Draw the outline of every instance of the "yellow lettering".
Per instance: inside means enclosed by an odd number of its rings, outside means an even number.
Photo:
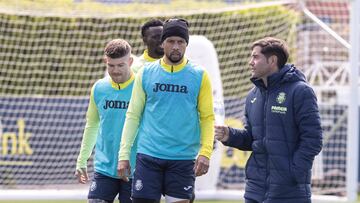
[[[19,119],[17,123],[18,124],[19,132],[18,130],[19,143],[18,150],[18,154],[25,154],[30,155],[34,152],[33,151],[30,146],[28,142],[29,137],[30,139],[31,134],[29,133],[25,133],[25,122],[23,119]]]
[[[222,153],[221,167],[228,169],[233,166],[235,165],[239,168],[245,168],[246,163],[251,153],[250,151],[241,151],[237,149],[233,148],[231,149],[228,147],[224,147],[224,149]],[[236,118],[232,118],[230,117],[225,120],[226,125],[237,128],[241,128],[240,129],[244,127],[242,121]]]
[[[235,165],[239,168],[245,168],[246,163],[251,153],[252,152],[246,151],[241,151],[234,148],[230,149],[227,147],[226,146],[223,152],[221,164],[221,167],[225,168],[229,168]],[[228,153],[230,152],[227,150],[232,150],[232,152]]]
[[[3,155],[7,155],[8,153],[8,143],[11,139],[12,146],[11,144],[11,154],[14,155],[16,154],[17,145],[17,141],[16,134],[14,133],[3,133],[2,138],[2,153]]]
[[[16,133],[9,132],[5,133],[2,134],[2,140],[1,138],[2,144],[2,155],[7,155],[9,151],[9,144],[11,141],[11,155],[20,155],[24,154],[29,155],[33,154],[33,150],[32,150],[28,141],[31,136],[31,133],[25,133],[25,123],[24,119],[20,119],[17,121],[18,129],[18,135],[16,135]]]

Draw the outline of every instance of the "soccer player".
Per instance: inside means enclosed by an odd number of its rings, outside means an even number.
[[[130,68],[133,61],[131,54],[131,46],[124,39],[114,39],[107,44],[104,51],[104,61],[106,65],[109,76],[99,80],[94,84],[91,90],[90,100],[86,116],[86,124],[80,151],[76,165],[76,174],[79,183],[86,183],[89,178],[87,172],[87,162],[95,145],[94,169],[95,171],[89,192],[88,197],[90,203],[103,203],[112,202],[118,194],[120,203],[127,203],[131,202],[131,180],[129,181],[128,177],[124,177],[120,178],[117,174],[118,153],[120,144],[122,140],[121,135],[126,113],[131,96],[135,77]],[[133,148],[130,154],[131,165],[135,164],[136,147]]]
[[[150,62],[156,61],[162,57],[164,53],[163,49],[161,45],[161,36],[163,29],[163,23],[161,20],[155,19],[151,19],[143,24],[141,28],[141,35],[144,43],[147,48],[146,48],[141,56],[135,60],[135,61],[131,68],[136,74],[140,68],[142,68],[145,63]]]
[[[245,114],[246,121],[245,129],[236,129],[225,126],[215,126],[215,138],[225,145],[252,152],[246,166],[245,203],[296,203],[311,203],[311,171],[314,158],[320,151],[322,147],[322,131],[316,97],[311,87],[307,84],[304,74],[292,65],[286,64],[289,55],[287,46],[283,40],[268,37],[257,41],[253,43],[251,57],[249,63],[252,73],[251,81],[256,85],[249,93],[246,99]]]
[[[134,85],[133,96],[130,102],[123,133],[123,141],[120,148],[118,170],[121,177],[129,173],[130,168],[129,161],[129,156],[136,134],[139,138],[138,151],[134,176],[132,197],[134,203],[153,203],[159,201],[161,194],[165,195],[166,202],[188,203],[191,199],[194,186],[195,176],[199,176],[207,173],[209,166],[209,160],[213,149],[214,131],[214,120],[213,101],[211,85],[207,72],[184,57],[189,38],[187,21],[180,19],[170,19],[165,22],[161,39],[164,50],[164,56],[158,61],[146,64],[137,74]]]
[[[146,48],[141,56],[136,59],[131,67],[134,72],[136,73],[139,69],[143,67],[145,63],[153,62],[163,57],[164,53],[163,46],[162,48],[161,41],[161,37],[163,29],[163,23],[161,20],[157,19],[150,19],[150,20],[144,23],[141,28],[141,35],[144,43],[147,48]],[[190,203],[194,202],[195,196],[195,192],[193,189],[193,194]]]

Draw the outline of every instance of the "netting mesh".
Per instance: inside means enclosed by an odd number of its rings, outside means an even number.
[[[60,185],[77,183],[73,175],[76,161],[81,142],[89,93],[92,84],[104,75],[105,67],[102,61],[103,48],[108,41],[115,38],[124,38],[132,44],[134,54],[140,55],[144,48],[140,34],[140,26],[150,17],[119,17],[105,18],[83,17],[43,17],[39,15],[23,15],[0,13],[0,127],[1,131],[0,160],[0,188],[15,188],[28,185]],[[348,86],[347,63],[349,50],[302,12],[298,4],[266,5],[259,6],[255,4],[244,9],[194,14],[177,15],[190,21],[190,34],[204,35],[213,43],[218,55],[226,109],[226,122],[235,127],[242,127],[242,121],[245,95],[253,87],[249,80],[250,72],[247,65],[250,53],[249,47],[253,41],[266,36],[275,36],[287,41],[291,48],[291,61],[306,73],[318,96],[325,139],[323,152],[321,158],[317,158],[313,183],[314,194],[328,194],[345,195],[346,126],[347,106],[339,104],[337,93],[338,86]],[[338,0],[334,1],[306,1],[304,5],[344,38],[348,39],[348,1]],[[249,153],[225,147],[219,178],[217,185],[219,189],[244,189],[244,169]],[[167,19],[159,14],[158,18]],[[91,175],[92,166],[88,169]]]
[[[133,52],[139,56],[144,48],[140,36],[140,26],[147,18],[76,18],[27,16],[0,14],[0,54],[1,74],[0,87],[1,100],[0,113],[4,133],[16,133],[19,128],[17,123],[21,118],[25,122],[23,132],[32,134],[27,140],[33,154],[19,153],[19,149],[11,148],[12,144],[18,141],[19,135],[15,137],[3,136],[1,162],[8,163],[0,166],[2,176],[1,181],[3,187],[11,183],[15,185],[28,184],[51,184],[74,183],[73,172],[76,157],[80,146],[87,104],[87,99],[92,83],[103,76],[105,70],[102,61],[103,48],[107,41],[114,38],[123,38],[128,40],[133,47]],[[284,6],[280,5],[206,14],[196,14],[181,16],[189,20],[191,34],[203,35],[213,42],[218,55],[227,107],[227,114],[232,117],[241,118],[243,105],[239,105],[251,87],[248,79],[250,75],[247,65],[250,43],[258,38],[270,35],[288,39],[295,24],[297,15],[290,11]],[[25,166],[15,167],[10,162],[19,164],[32,163]],[[23,175],[31,178],[22,179]]]
[[[102,62],[103,48],[107,41],[116,38],[124,38],[132,44],[134,54],[140,55],[144,48],[140,34],[140,26],[147,19],[143,18],[115,18],[107,19],[21,16],[2,14],[0,18],[1,28],[1,65],[5,68],[1,69],[1,94],[41,95],[68,95],[75,96],[87,95],[90,84],[103,75],[104,69]],[[225,96],[232,95],[243,96],[250,87],[248,80],[249,72],[246,68],[247,60],[249,55],[248,50],[250,43],[256,39],[270,35],[288,39],[291,30],[294,25],[295,15],[282,6],[270,6],[258,8],[210,14],[203,14],[180,16],[188,19],[191,25],[190,30],[191,34],[203,35],[213,42],[219,57],[225,89]],[[267,19],[266,16],[274,16]],[[12,71],[7,70],[10,66]],[[236,69],[235,67],[245,67]],[[227,88],[230,84],[232,88]]]
[[[348,107],[344,99],[350,97],[349,93],[344,93],[349,86],[349,46],[348,42],[349,36],[349,22],[350,2],[345,0],[334,0],[320,1],[308,0],[303,2],[306,8],[321,21],[325,25],[321,26],[309,15],[305,13],[298,28],[297,47],[297,62],[306,74],[308,80],[313,86],[318,98],[324,134],[323,150],[315,161],[313,173],[313,189],[315,194],[337,195],[342,196],[346,195],[346,144],[348,133],[347,127]],[[334,31],[335,35],[331,34],[326,27]]]
[[[73,182],[74,166],[74,162],[79,150],[79,143],[81,143],[81,136],[85,122],[84,118],[87,106],[87,98],[65,98],[9,96],[2,96],[0,99],[1,107],[0,109],[3,133],[2,136],[2,145],[0,149],[2,155],[0,161],[0,185],[11,188],[23,185],[28,185],[61,184]],[[92,171],[92,166],[89,170]]]
[[[320,170],[313,173],[313,189],[315,194],[319,194],[334,195],[342,196],[346,195],[346,151],[347,129],[347,106],[343,105],[334,105],[324,104],[320,106],[320,110],[322,121],[322,125],[325,135],[324,140],[324,144],[321,156],[321,159],[316,163],[318,168],[315,167],[314,170]],[[319,166],[320,162],[321,161],[322,166]]]
[[[308,80],[316,92],[318,98],[324,136],[323,151],[315,158],[313,169],[312,189],[314,194],[323,195],[333,195],[342,196],[346,195],[346,162],[347,120],[347,104],[348,92],[344,93],[349,85],[349,70],[348,59],[349,49],[347,44],[349,33],[349,2],[344,0],[337,1],[319,1],[310,0],[308,1],[300,2],[314,15],[325,24],[325,26],[333,30],[338,36],[333,35],[308,15],[301,11],[301,21],[297,24],[296,35],[296,49],[292,51],[294,61],[297,67],[305,72]],[[231,189],[236,188],[243,189],[245,181],[245,173],[244,175],[245,162],[249,155],[248,153],[239,151],[231,148],[226,148],[223,155],[222,169],[219,177],[218,186],[222,188]],[[243,106],[243,102],[237,101],[235,106]],[[230,107],[228,102],[227,108],[235,109],[237,108]],[[344,44],[339,38],[345,40]]]

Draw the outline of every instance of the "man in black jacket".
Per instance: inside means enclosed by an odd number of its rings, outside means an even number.
[[[251,80],[255,85],[246,98],[245,113],[245,129],[235,129],[225,126],[215,126],[215,138],[225,145],[252,152],[246,166],[246,174],[245,203],[311,203],[311,170],[314,158],[320,151],[322,147],[322,131],[316,97],[313,90],[306,82],[305,76],[292,65],[286,64],[289,55],[287,45],[281,40],[269,37],[253,42],[250,63],[252,74]]]

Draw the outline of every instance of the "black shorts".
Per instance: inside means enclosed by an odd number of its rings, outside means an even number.
[[[89,192],[88,195],[88,199],[99,199],[109,201],[113,201],[118,194],[118,199],[119,199],[121,203],[131,203],[131,178],[128,183],[122,180],[123,179],[118,179],[103,175],[99,173],[95,172],[94,177],[90,186]]]
[[[169,160],[161,159],[138,153],[136,161],[136,169],[134,173],[133,186],[133,192],[132,194],[134,198],[141,198],[158,200],[161,198],[161,194],[166,195],[177,198],[184,199],[191,199],[193,192],[195,179],[194,168],[195,160]]]

